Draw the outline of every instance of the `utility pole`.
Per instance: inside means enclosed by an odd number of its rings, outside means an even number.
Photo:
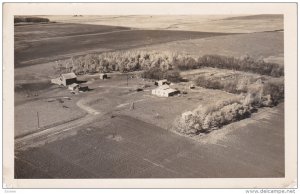
[[[40,128],[39,117],[39,113],[37,111],[37,118],[38,128]]]

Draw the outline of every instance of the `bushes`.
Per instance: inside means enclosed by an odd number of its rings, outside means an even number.
[[[164,72],[160,69],[156,67],[152,68],[149,68],[151,69],[145,71],[142,73],[142,77],[148,79],[154,79],[158,80],[163,79],[164,75]]]
[[[242,97],[238,97],[227,101],[222,101],[216,104],[205,106],[200,106],[193,111],[189,111],[182,114],[182,116],[175,121],[175,130],[180,133],[187,135],[195,135],[199,133],[202,133],[219,128],[230,123],[243,119],[250,116],[253,108],[249,105],[244,104]]]
[[[154,80],[167,79],[168,81],[175,82],[179,82],[181,79],[180,73],[178,71],[174,70],[169,70],[171,71],[166,70],[164,71],[157,67],[154,67],[147,70],[146,70],[142,73],[142,77],[148,79],[156,79]]]
[[[228,69],[242,71],[257,73],[259,74],[272,76],[275,77],[279,77],[284,75],[284,70],[283,66],[280,65],[275,63],[267,63],[260,59],[256,60],[252,58],[247,55],[238,59],[233,57],[228,57],[216,55],[205,55],[203,56],[198,58],[198,67],[211,67],[224,69]]]
[[[284,97],[284,82],[283,78],[273,78],[263,83],[259,80],[247,86],[247,93],[225,101],[221,101],[215,104],[204,106],[200,106],[194,110],[183,113],[181,117],[175,120],[175,130],[183,134],[188,135],[194,135],[200,133],[207,132],[211,130],[217,129],[223,126],[236,121],[246,118],[250,116],[252,111],[260,107],[277,105]],[[204,78],[196,79],[199,81]]]
[[[267,63],[260,59],[256,60],[248,56],[245,56],[240,58],[228,57],[216,55],[206,55],[199,57],[196,61],[192,56],[186,55],[179,55],[175,53],[165,52],[160,53],[152,51],[119,51],[117,52],[111,52],[99,54],[89,55],[78,57],[73,57],[73,68],[81,73],[104,71],[102,72],[113,71],[130,72],[140,70],[148,70],[152,68],[158,68],[163,71],[172,70],[186,70],[204,67],[210,67],[243,71],[250,72],[279,77],[284,75],[284,67],[274,63]],[[82,59],[87,59],[86,61],[82,62]]]
[[[176,83],[181,81],[182,78],[181,77],[179,71],[173,70],[169,71],[167,71],[164,76],[164,79],[165,77],[168,81]]]
[[[263,91],[263,95],[270,95],[272,101],[274,105],[277,105],[283,98],[284,100],[284,83],[283,79],[273,79],[264,84]]]

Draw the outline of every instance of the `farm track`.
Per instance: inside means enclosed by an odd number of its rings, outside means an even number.
[[[46,142],[52,141],[57,139],[59,135],[67,134],[74,131],[80,127],[89,124],[94,121],[102,117],[105,121],[107,115],[111,113],[115,108],[120,108],[129,105],[129,103],[122,104],[122,106],[118,106],[114,107],[111,111],[106,111],[96,110],[89,106],[87,104],[92,102],[95,96],[101,95],[109,93],[109,89],[107,89],[104,91],[95,93],[89,96],[89,98],[80,99],[76,104],[81,109],[88,113],[88,114],[83,117],[52,127],[24,136],[15,139],[15,150],[24,150],[29,147],[33,147],[37,146]],[[129,88],[131,87],[113,86],[103,86],[104,88]],[[104,96],[103,97],[108,99],[110,98]],[[141,101],[140,99],[136,102]]]

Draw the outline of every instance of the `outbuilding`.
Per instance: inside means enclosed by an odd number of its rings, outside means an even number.
[[[108,79],[108,78],[107,74],[103,73],[100,74],[100,79]]]
[[[75,83],[74,83],[68,86],[68,88],[69,90],[74,91],[79,89],[79,85]]]
[[[179,93],[179,91],[171,88],[167,85],[163,85],[158,87],[157,88],[152,90],[152,94],[158,96],[163,97],[167,97],[175,95]]]
[[[62,85],[67,86],[77,82],[77,75],[76,77],[75,73],[71,72],[72,73],[61,74],[60,79]]]
[[[160,86],[164,85],[168,85],[170,83],[166,80],[168,79],[165,79],[161,80],[155,81],[155,85]]]
[[[82,85],[79,87],[79,91],[84,92],[89,90],[88,86],[86,85]]]

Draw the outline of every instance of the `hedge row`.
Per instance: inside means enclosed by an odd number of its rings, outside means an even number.
[[[284,67],[275,63],[268,63],[261,60],[256,60],[248,56],[240,58],[228,57],[216,55],[206,55],[195,58],[188,55],[181,55],[169,52],[161,52],[163,53],[140,51],[121,51],[119,52],[114,52],[98,54],[89,54],[85,56],[73,57],[71,59],[57,62],[57,68],[63,71],[72,71],[78,74],[92,73],[97,72],[107,72],[114,71],[127,72],[139,70],[148,70],[152,68],[158,68],[163,71],[170,70],[184,70],[195,69],[203,67],[212,67],[250,72],[277,77],[284,76]]]

